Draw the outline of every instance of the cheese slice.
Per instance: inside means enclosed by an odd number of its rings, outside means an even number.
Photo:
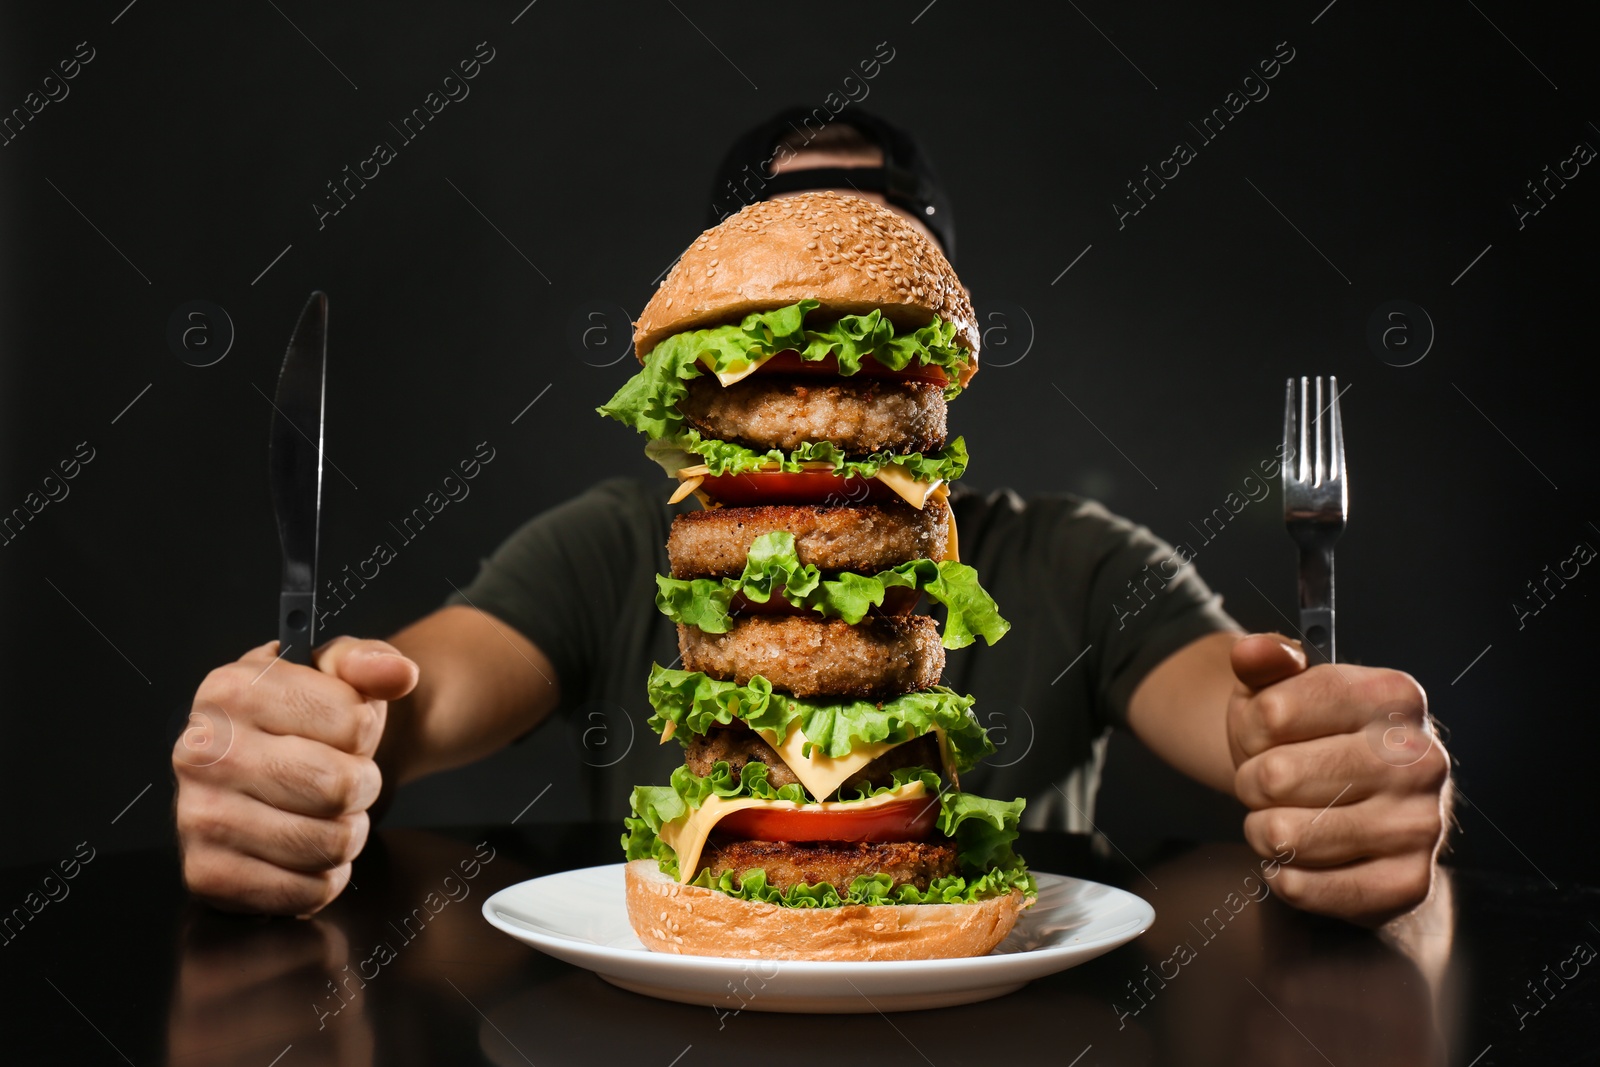
[[[862,745],[843,757],[827,757],[814,748],[810,758],[801,755],[805,740],[798,719],[792,725],[782,744],[774,744],[774,749],[813,797],[830,797],[851,776],[891,749],[910,742],[878,742]],[[935,734],[940,760],[940,771],[956,790],[960,787],[943,726],[934,726],[931,732]],[[773,740],[763,732],[763,736],[770,744]]]
[[[912,506],[920,510],[924,507],[927,499],[938,489],[944,485],[944,480],[919,481],[901,466],[887,463],[875,477]]]
[[[958,534],[953,510],[948,507],[949,490],[947,484],[940,484],[936,490],[929,494],[930,498],[945,504],[949,513],[948,520],[947,546],[943,561],[960,562]]]
[[[923,509],[927,500],[947,485],[943,480],[919,481],[902,467],[894,464],[886,464],[874,477],[917,510]],[[702,464],[678,469],[676,474],[681,484],[669,502],[675,503],[694,492],[711,473],[709,466]],[[803,470],[831,470],[833,465],[824,461],[811,461],[800,464]]]
[[[843,757],[828,757],[814,747],[810,757],[802,756],[802,750],[806,740],[800,728],[800,721],[795,719],[781,744],[773,744],[774,749],[811,795],[820,798],[829,797],[839,789],[843,782],[889,750],[904,742],[877,742],[859,746]]]
[[[718,380],[725,387],[742,380],[754,372],[776,353],[769,353],[757,358],[753,361],[743,365],[741,369],[723,372],[718,372],[712,369],[712,362],[705,356],[701,356],[701,362]]]
[[[681,501],[696,491],[704,480],[704,476],[686,478],[682,481],[675,492],[669,499],[669,504],[675,504]]]
[[[752,798],[725,799],[717,796],[708,796],[701,806],[680,819],[664,825],[658,835],[663,842],[672,847],[677,856],[680,883],[688,883],[695,874],[709,834],[722,819],[735,812],[751,808],[771,810],[816,812],[835,811],[844,808],[862,810],[926,796],[926,789],[920,781],[907,783],[899,788],[862,800],[800,804],[795,802]]]
[[[810,758],[801,754],[806,740],[796,719],[781,743],[773,744],[774,750],[792,771],[806,790],[814,797],[827,797],[835,793],[846,780],[886,752],[906,742],[877,742],[864,745],[841,757],[826,756],[814,748]],[[668,721],[661,734],[660,743],[664,744],[674,736],[677,726],[676,721]],[[942,729],[937,728],[941,754],[945,749]],[[762,735],[771,745],[774,737],[763,730]]]

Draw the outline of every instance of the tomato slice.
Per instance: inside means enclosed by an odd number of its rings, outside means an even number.
[[[776,590],[766,603],[762,603],[750,600],[741,593],[735,594],[728,606],[731,615],[808,615],[820,618],[812,608],[793,605]],[[883,605],[868,610],[870,615],[904,616],[911,613],[920,597],[919,590],[905,587],[886,588]]]
[[[774,354],[757,369],[754,374],[778,374],[829,377],[840,377],[836,356],[828,356],[818,360],[804,360],[794,350],[786,350]],[[931,383],[943,386],[949,384],[950,378],[942,367],[913,362],[901,370],[891,369],[870,356],[861,360],[860,370],[851,378],[870,378]]]
[[[842,477],[827,469],[794,472],[764,471],[706,477],[699,487],[712,498],[725,504],[743,506],[778,504],[818,504],[826,506],[847,506],[901,499],[881,481],[857,476]]]
[[[717,824],[716,830],[741,839],[792,842],[835,841],[889,842],[925,840],[933,833],[939,810],[937,797],[920,797],[867,808],[847,808],[824,811],[747,808],[728,815]]]

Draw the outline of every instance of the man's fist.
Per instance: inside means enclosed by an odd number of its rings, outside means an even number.
[[[1450,761],[1428,720],[1426,694],[1410,675],[1394,670],[1325,663],[1307,669],[1305,655],[1295,643],[1277,635],[1251,635],[1235,643],[1230,661],[1238,682],[1228,708],[1228,739],[1235,767],[1235,794],[1251,811],[1243,824],[1247,841],[1264,858],[1293,852],[1275,880],[1275,889],[1290,905],[1372,926],[1409,910],[1428,898],[1444,830]]]
[[[187,731],[176,742],[172,757],[178,785],[176,817],[185,881],[194,894],[224,909],[304,916],[320,910],[342,891],[370,830],[367,810],[380,794],[381,776],[374,757],[384,730],[388,701],[406,696],[418,682],[418,666],[385,642],[339,637],[315,651],[315,669],[277,661],[277,642],[269,643],[210,673],[197,690]]]

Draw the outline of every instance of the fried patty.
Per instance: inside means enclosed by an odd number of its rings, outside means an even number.
[[[728,633],[709,634],[692,625],[678,624],[679,643],[684,669],[746,684],[755,674],[765,676],[774,687],[800,697],[833,696],[883,699],[938,684],[945,660],[935,621],[929,615],[869,616],[854,626],[841,620],[798,616],[750,616],[732,620]]]
[[[714,728],[706,734],[692,738],[687,746],[685,763],[696,776],[707,776],[718,761],[726,761],[736,778],[748,762],[764,763],[768,769],[768,780],[775,788],[797,783],[798,779],[774,749],[757,733],[740,721],[729,726]],[[891,748],[847,779],[841,786],[847,791],[861,788],[891,785],[894,770],[909,767],[924,767],[938,771],[942,764],[936,735],[930,733]]]
[[[946,503],[931,498],[920,511],[901,501],[863,506],[796,506],[726,507],[690,512],[674,518],[667,548],[674,578],[735,577],[743,571],[750,545],[759,535],[786,530],[794,537],[799,561],[827,572],[846,571],[870,575],[907,561],[922,558],[942,560],[947,550],[950,514]]]
[[[898,453],[924,452],[941,449],[947,440],[947,407],[941,384],[864,378],[793,377],[757,374],[724,387],[713,377],[703,375],[688,381],[688,394],[677,404],[687,423],[707,437],[733,442],[761,451],[775,448],[789,451],[804,443],[828,441],[851,455],[887,451]]]
[[[737,882],[746,870],[764,869],[768,883],[783,890],[801,883],[811,885],[826,881],[843,893],[856,876],[884,873],[890,875],[894,889],[909,883],[924,891],[932,880],[957,872],[956,846],[947,842],[834,842],[799,843],[746,840],[713,840],[702,854],[701,869],[710,869],[714,880],[727,870],[733,872]]]

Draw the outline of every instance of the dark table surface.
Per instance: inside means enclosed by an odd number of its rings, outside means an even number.
[[[1550,1065],[1600,1062],[1600,925],[1600,888],[1562,887],[1515,875],[1452,870],[1453,920],[1403,946],[1365,931],[1295,913],[1273,897],[1246,904],[1216,933],[1198,926],[1233,893],[1236,908],[1259,862],[1240,844],[1181,845],[1134,863],[1070,834],[1025,834],[1019,846],[1034,867],[1121,885],[1153,903],[1158,919],[1147,935],[1098,959],[987,1003],[928,1012],[822,1016],[716,1012],[623,992],[493,930],[478,912],[486,895],[545,872],[617,861],[615,826],[550,825],[476,830],[381,830],[356,865],[352,885],[340,900],[310,922],[220,916],[185,899],[173,850],[93,855],[66,880],[59,865],[0,871],[6,921],[0,947],[6,990],[0,1061],[6,1064],[185,1064],[302,1067],[313,1064],[627,1064],[692,1067],[709,1063],[788,1064],[1094,1064]],[[403,942],[392,927],[476,854],[483,862],[464,899],[447,903],[417,937]],[[383,939],[401,947],[362,989],[353,969]],[[1182,966],[1168,962],[1181,941],[1194,949]]]

